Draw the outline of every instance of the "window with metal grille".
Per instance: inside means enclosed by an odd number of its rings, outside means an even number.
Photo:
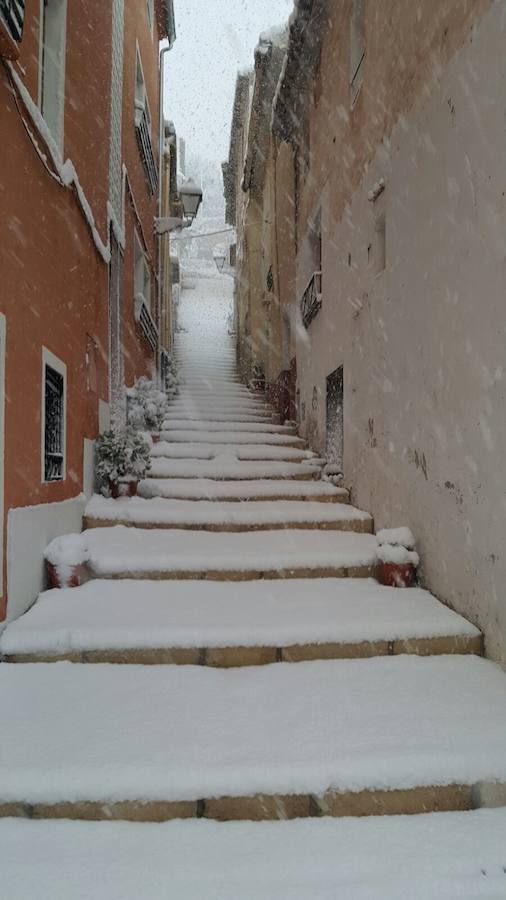
[[[44,472],[46,481],[56,481],[63,480],[64,464],[64,380],[63,376],[46,364],[45,369],[45,418],[44,441]]]
[[[14,40],[18,42],[22,41],[25,7],[25,0],[0,0],[0,16],[5,21]]]

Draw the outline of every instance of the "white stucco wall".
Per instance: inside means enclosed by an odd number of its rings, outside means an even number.
[[[457,54],[424,104],[399,121],[389,141],[384,142],[339,225],[329,227],[328,205],[333,199],[322,195],[324,306],[303,339],[298,339],[298,382],[307,417],[302,425],[317,450],[325,447],[325,377],[339,365],[345,365],[345,476],[355,503],[374,512],[377,527],[408,524],[416,534],[422,559],[422,577],[428,588],[485,630],[487,654],[506,665],[506,474],[506,170],[505,161],[506,31],[505,5],[497,2]],[[378,202],[386,214],[386,270],[377,276],[374,263],[374,207],[366,196],[379,177],[386,180],[386,191]],[[299,258],[298,273],[306,274]]]
[[[80,533],[82,529],[82,520],[85,503],[84,494],[75,498],[57,503],[18,508],[9,510],[7,525],[7,570],[8,588],[7,620],[11,620],[21,615],[32,605],[40,591],[45,588],[45,566],[43,556],[46,546],[53,538],[66,533]]]

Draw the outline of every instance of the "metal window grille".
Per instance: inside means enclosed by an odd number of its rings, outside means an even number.
[[[0,0],[0,15],[6,23],[14,40],[20,42],[22,38],[24,21],[25,5],[25,0]]]
[[[322,307],[322,272],[314,272],[307,287],[302,296],[301,301],[301,314],[306,329]]]
[[[151,142],[149,123],[147,118],[146,109],[136,109],[136,133],[139,150],[144,168],[150,191],[152,195],[156,193],[158,185],[158,175]]]
[[[64,380],[62,375],[46,365],[45,374],[45,451],[44,468],[46,481],[56,481],[63,480],[64,448]]]

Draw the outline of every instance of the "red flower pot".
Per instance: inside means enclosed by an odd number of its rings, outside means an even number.
[[[80,586],[84,572],[85,565],[81,564],[70,566],[57,566],[46,561],[47,572],[48,576],[49,587],[59,589],[76,587]]]
[[[137,495],[138,480],[120,480],[118,481],[113,481],[109,480],[109,486],[110,494],[113,499],[117,499],[124,496],[132,497]]]
[[[411,587],[415,583],[416,575],[416,571],[415,566],[411,563],[406,564],[382,562],[380,561],[379,566],[378,579],[381,584],[387,586],[401,588]]]

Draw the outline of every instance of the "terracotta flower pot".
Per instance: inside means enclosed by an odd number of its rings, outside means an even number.
[[[132,497],[137,495],[138,480],[120,480],[118,481],[113,481],[109,480],[109,486],[110,494],[113,499],[117,499],[124,496]]]
[[[411,563],[406,564],[383,562],[380,561],[379,565],[378,578],[379,582],[383,585],[392,587],[405,588],[410,587],[415,583],[416,575],[416,571],[415,566]]]
[[[56,566],[46,560],[46,564],[49,586],[51,588],[55,588],[59,589],[76,587],[80,586],[84,572],[84,564],[79,564],[71,566]]]

